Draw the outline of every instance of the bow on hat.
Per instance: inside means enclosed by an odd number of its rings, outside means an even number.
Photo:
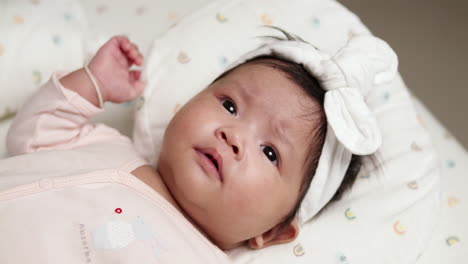
[[[379,126],[372,112],[366,104],[365,97],[373,87],[392,81],[397,72],[398,61],[395,53],[386,42],[371,35],[353,35],[343,47],[333,56],[323,52],[309,44],[301,41],[291,40],[277,40],[265,44],[243,56],[233,64],[231,68],[253,58],[263,55],[270,55],[304,65],[305,69],[320,81],[322,88],[326,90],[324,108],[327,119],[327,132],[324,144],[316,172],[299,211],[300,223],[302,224],[309,220],[328,203],[340,186],[350,162],[352,154],[361,155],[366,155],[374,153],[382,143]]]

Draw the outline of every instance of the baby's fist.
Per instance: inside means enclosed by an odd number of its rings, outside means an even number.
[[[123,36],[114,36],[101,47],[91,61],[88,66],[98,83],[104,101],[108,101],[118,103],[129,101],[139,96],[145,87],[145,83],[140,79],[141,75],[141,71],[128,70],[133,64],[141,66],[143,62],[143,58],[135,44],[131,43],[127,37]]]

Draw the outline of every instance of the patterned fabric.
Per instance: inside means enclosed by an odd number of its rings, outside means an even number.
[[[468,194],[465,189],[468,183],[468,177],[465,176],[468,169],[468,153],[460,143],[428,110],[416,97],[414,101],[418,119],[421,123],[429,132],[440,157],[438,163],[441,169],[441,218],[439,224],[436,228],[428,246],[417,263],[422,264],[451,263],[463,262],[466,257],[468,230],[466,224],[468,221]],[[416,151],[423,151],[416,145],[410,147]]]
[[[45,0],[41,1],[17,0],[5,0],[0,2],[0,30],[1,34],[0,43],[0,85],[1,89],[0,104],[0,122],[13,117],[20,106],[25,102],[27,98],[49,79],[51,73],[56,70],[73,70],[83,65],[85,57],[85,51],[86,19],[79,3],[75,0]]]

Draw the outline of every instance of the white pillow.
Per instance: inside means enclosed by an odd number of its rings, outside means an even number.
[[[375,88],[365,100],[374,112],[382,130],[383,144],[375,155],[364,157],[363,167],[354,186],[340,201],[333,204],[318,217],[302,226],[299,237],[292,243],[274,246],[260,250],[240,248],[228,252],[235,263],[414,263],[425,247],[437,220],[439,205],[438,162],[429,135],[417,118],[408,91],[399,75],[391,84]],[[351,33],[369,32],[357,17],[337,2],[329,0],[219,0],[193,13],[163,35],[155,39],[145,65],[144,76],[148,81],[148,85],[137,106],[133,136],[136,148],[151,164],[155,165],[164,130],[175,112],[194,95],[205,87],[226,69],[229,64],[245,53],[257,47],[262,41],[255,36],[278,34],[272,30],[258,26],[262,24],[273,24],[299,36],[323,50],[333,54],[346,42]]]
[[[4,119],[16,112],[29,96],[48,80],[53,71],[62,70],[71,71],[83,66],[85,55],[84,35],[87,26],[83,11],[79,3],[75,0],[44,0],[40,1],[20,0],[5,0],[0,2],[0,93],[0,120]]]

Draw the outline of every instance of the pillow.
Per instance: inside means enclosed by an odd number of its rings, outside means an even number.
[[[365,100],[374,113],[382,132],[383,144],[374,155],[363,157],[363,167],[353,188],[345,194],[341,200],[332,204],[317,217],[303,225],[298,238],[291,243],[273,246],[260,250],[240,248],[227,252],[235,263],[414,263],[422,253],[437,221],[439,212],[439,174],[438,161],[429,135],[418,119],[413,107],[410,94],[399,75],[392,83],[374,88]],[[256,36],[279,34],[275,31],[258,25],[275,25],[293,33],[326,52],[333,54],[345,44],[350,35],[369,31],[354,14],[335,1],[327,0],[220,0],[212,3],[187,16],[175,26],[155,39],[145,65],[143,75],[149,83],[137,105],[133,137],[137,150],[154,166],[156,162],[165,128],[176,111],[193,96],[208,85],[234,61],[245,53],[259,46],[263,41]]]
[[[33,92],[49,79],[51,72],[59,70],[72,71],[84,65],[85,55],[84,37],[86,26],[86,21],[83,12],[77,0],[49,0],[41,1],[19,0],[0,1],[0,30],[1,34],[0,43],[0,120],[6,119],[12,116]]]

